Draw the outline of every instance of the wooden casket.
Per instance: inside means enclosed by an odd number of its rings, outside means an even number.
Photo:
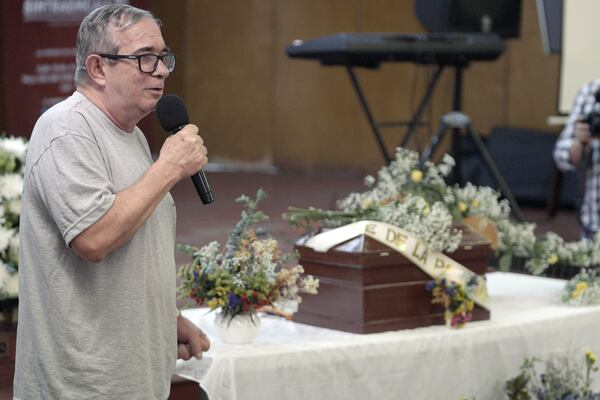
[[[445,324],[444,309],[441,305],[431,304],[431,292],[426,290],[426,283],[433,279],[398,252],[369,237],[362,235],[325,252],[317,252],[303,245],[307,238],[302,238],[294,245],[300,256],[299,262],[307,272],[320,280],[318,295],[304,295],[298,311],[294,316],[294,321],[316,326],[357,333],[372,333],[393,330],[407,329],[432,325]],[[463,232],[463,240],[456,251],[447,255],[479,275],[486,274],[491,250],[490,242],[464,225],[459,227]],[[473,313],[473,321],[490,319],[490,312],[476,304]]]

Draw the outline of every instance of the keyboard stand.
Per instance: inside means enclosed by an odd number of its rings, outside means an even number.
[[[443,116],[441,124],[437,131],[431,139],[429,146],[422,151],[419,164],[423,165],[425,161],[431,158],[440,141],[447,131],[451,129],[451,153],[455,161],[451,183],[463,184],[461,176],[461,160],[462,156],[461,141],[461,132],[466,132],[473,140],[482,159],[506,198],[516,219],[521,222],[525,219],[518,204],[479,135],[473,128],[469,117],[461,112],[462,104],[462,82],[463,70],[469,63],[458,63],[451,66],[455,67],[453,101],[453,111]],[[362,108],[365,113],[385,162],[389,165],[393,158],[388,153],[379,128],[381,124],[377,123],[371,111],[358,79],[351,65],[345,65]],[[425,92],[415,112],[399,145],[404,147],[420,122],[421,116],[430,100],[437,83],[445,65],[439,63],[435,72],[428,84]]]
[[[358,78],[355,73],[351,65],[345,65],[348,72],[353,86],[357,94],[360,103],[366,115],[380,150],[387,165],[392,161],[392,157],[389,155],[382,137],[379,128],[379,124],[375,120],[371,112],[366,98],[361,88]]]
[[[388,152],[382,136],[380,130],[384,123],[378,123],[375,119],[371,111],[370,107],[359,82],[358,78],[351,65],[345,65],[350,78],[351,82],[356,93],[360,104],[365,114],[381,153],[386,163],[389,164],[393,158]],[[420,124],[421,116],[430,100],[444,67],[443,65],[438,65],[436,70],[433,76],[428,83],[425,93],[420,101],[416,111],[409,122],[402,125],[408,125],[404,135],[398,146],[405,147],[408,141],[413,134],[417,126]],[[385,124],[387,127],[391,124]]]

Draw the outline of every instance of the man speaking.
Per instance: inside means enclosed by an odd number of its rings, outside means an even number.
[[[167,399],[178,350],[181,357],[199,356],[210,347],[207,337],[189,321],[178,315],[176,310],[175,207],[169,191],[174,184],[197,173],[207,161],[207,152],[196,126],[188,125],[165,140],[157,160],[153,162],[146,139],[136,124],[153,110],[163,94],[165,80],[175,67],[175,57],[164,43],[158,20],[149,12],[126,5],[107,5],[94,10],[82,21],[77,37],[76,93],[45,112],[36,123],[28,148],[20,229],[20,296],[14,395],[16,399]]]

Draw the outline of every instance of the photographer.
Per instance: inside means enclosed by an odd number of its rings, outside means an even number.
[[[573,170],[579,167],[582,171],[583,186],[579,194],[581,200],[580,217],[583,238],[593,239],[595,234],[600,230],[600,141],[600,103],[597,98],[600,93],[600,79],[596,79],[584,85],[579,91],[574,101],[572,109],[566,124],[555,145],[554,152],[554,159],[559,169],[563,171]]]

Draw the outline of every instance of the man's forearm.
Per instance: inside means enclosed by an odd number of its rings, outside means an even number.
[[[156,162],[146,172],[139,181],[132,186],[118,193],[109,211],[95,223],[76,237],[71,243],[71,247],[84,259],[91,262],[100,262],[109,254],[130,240],[137,231],[150,216],[165,195],[180,178],[171,169],[163,167],[160,162]]]

